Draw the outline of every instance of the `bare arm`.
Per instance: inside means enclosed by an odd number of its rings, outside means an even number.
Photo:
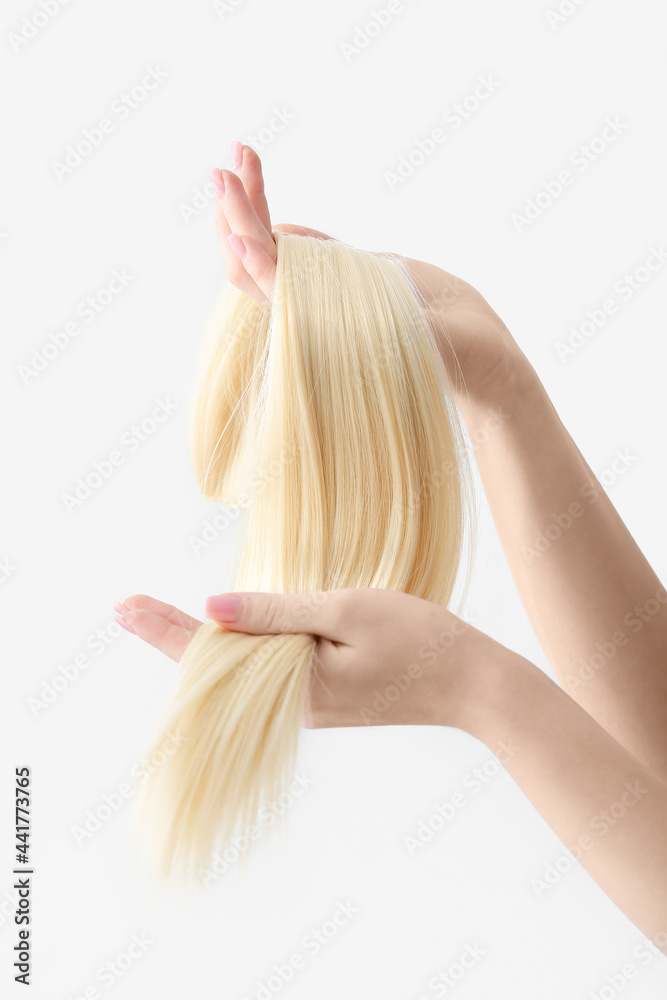
[[[405,262],[424,298],[462,412],[474,442],[495,411],[503,414],[500,424],[475,453],[500,539],[528,616],[562,686],[584,709],[655,774],[667,778],[667,595],[557,415],[541,383],[504,324],[482,296],[471,285],[433,265],[392,254]],[[276,253],[259,158],[249,146],[236,148],[235,171],[212,171],[220,195],[216,208],[216,221],[227,274],[232,282],[264,303],[271,303]],[[326,238],[324,234],[298,226],[280,226],[283,231],[302,232]]]
[[[484,400],[460,396],[460,406],[473,440],[495,406],[504,416],[475,452],[495,524],[519,593],[540,642],[563,688],[596,720],[654,774],[667,780],[667,594],[558,416],[541,382],[525,360],[516,363],[514,374]]]
[[[312,728],[370,725],[444,725],[460,728],[488,745],[559,838],[574,853],[601,888],[667,955],[667,785],[610,735],[566,693],[534,665],[435,604],[395,591],[360,589],[313,595],[241,594],[236,612],[217,596],[209,599],[206,612],[230,629],[258,634],[303,631],[319,636],[317,667],[311,674],[305,721]],[[137,594],[117,607],[122,625],[175,659],[179,660],[200,623],[171,606]],[[402,693],[378,709],[378,693],[396,689],[398,676]],[[426,648],[439,650],[438,656],[423,655]]]
[[[465,716],[465,729],[488,745],[548,824],[607,895],[665,953],[667,949],[667,784],[632,755],[537,667],[500,646],[499,654],[480,665],[475,707]]]

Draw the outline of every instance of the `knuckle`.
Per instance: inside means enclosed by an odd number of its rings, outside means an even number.
[[[353,625],[357,618],[359,606],[359,591],[352,588],[346,588],[330,591],[327,598],[326,611],[327,619],[333,629],[337,630],[347,625]]]
[[[238,263],[238,259],[237,259],[226,262],[226,272],[228,280],[234,285],[239,286],[246,272],[244,267]]]
[[[271,595],[266,600],[263,611],[262,618],[263,627],[265,627],[269,633],[279,632],[284,624],[284,616],[282,610],[282,602],[279,596],[275,595]]]
[[[347,621],[352,628],[372,629],[382,625],[393,624],[400,616],[400,609],[396,607],[395,598],[397,592],[370,587],[347,591],[345,600]]]

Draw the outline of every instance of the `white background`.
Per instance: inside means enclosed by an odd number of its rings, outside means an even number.
[[[400,1000],[440,997],[428,981],[454,964],[468,944],[484,954],[447,995],[462,1000],[572,1000],[615,995],[606,979],[631,962],[637,975],[620,990],[626,1000],[655,1000],[667,988],[667,961],[641,961],[641,935],[577,865],[541,896],[530,884],[565,852],[562,845],[502,770],[475,795],[465,776],[492,758],[485,747],[456,730],[382,728],[304,732],[298,770],[315,781],[286,814],[285,843],[251,858],[242,879],[235,865],[206,891],[185,894],[152,886],[129,838],[134,803],[129,800],[80,845],[72,831],[127,779],[144,754],[174,684],[176,665],[111,624],[113,602],[142,591],[202,616],[205,597],[227,587],[234,526],[196,556],[188,539],[219,511],[199,498],[189,464],[186,430],[199,343],[224,277],[214,231],[208,170],[229,164],[229,141],[239,139],[261,150],[273,221],[309,224],[361,248],[394,251],[439,264],[474,283],[501,314],[543,379],[562,417],[659,574],[665,572],[664,374],[667,265],[660,269],[566,360],[555,347],[667,238],[664,192],[665,11],[657,0],[579,2],[561,22],[550,25],[545,2],[403,2],[375,37],[358,33],[386,3],[239,0],[233,4],[70,0],[25,42],[11,41],[41,9],[35,2],[5,0],[2,21],[3,150],[0,253],[4,361],[0,378],[4,475],[0,556],[11,567],[1,582],[3,793],[0,877],[0,983],[12,982],[12,769],[27,763],[34,769],[34,998],[255,998],[274,968],[300,952],[307,962],[277,994],[292,1000],[379,997]],[[521,607],[483,505],[479,561],[466,617],[548,671]],[[385,175],[474,91],[481,75],[496,80],[495,91],[393,191]],[[404,842],[435,809],[463,789],[466,806],[413,857]],[[574,182],[519,233],[512,218],[569,164]],[[115,449],[125,461],[70,513],[62,496]],[[60,180],[52,165],[106,116],[114,130]],[[620,119],[624,130],[584,172],[568,162],[579,146],[600,135],[607,117]],[[80,302],[104,290],[115,268],[133,278],[90,324],[76,313]],[[359,910],[315,956],[303,938],[332,917],[340,900]],[[113,102],[139,84],[150,66],[167,76],[123,119]],[[169,399],[176,410],[132,451],[126,434],[151,414],[157,399]],[[97,971],[124,954],[134,933],[152,943],[109,987]],[[23,370],[66,324],[78,318],[80,331],[32,377]],[[90,663],[39,712],[30,704],[82,652]],[[609,471],[619,448],[633,457],[620,476]],[[291,118],[281,131],[269,129],[277,108]],[[99,628],[104,636],[98,653],[89,644]]]

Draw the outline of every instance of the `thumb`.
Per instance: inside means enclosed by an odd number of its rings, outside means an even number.
[[[239,593],[210,596],[206,602],[206,616],[222,623],[226,629],[255,634],[306,633],[344,643],[351,630],[346,619],[347,603],[353,591],[335,590],[302,595],[287,595],[271,593]]]

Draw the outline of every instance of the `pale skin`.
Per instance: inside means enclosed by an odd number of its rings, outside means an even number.
[[[665,955],[667,948],[667,594],[561,422],[541,382],[500,318],[475,288],[433,265],[402,257],[427,302],[429,317],[472,440],[484,487],[513,577],[535,632],[562,687],[529,662],[439,606],[405,594],[376,590],[336,591],[315,595],[239,594],[234,612],[227,595],[209,598],[205,613],[229,629],[255,633],[308,632],[318,637],[315,661],[304,700],[304,725],[314,728],[371,724],[451,725],[472,734],[495,752],[524,793],[606,893]],[[234,170],[212,171],[217,190],[216,221],[228,280],[267,306],[272,300],[276,255],[274,230],[332,238],[301,226],[271,226],[259,158],[250,147],[233,144]],[[171,606],[140,594],[117,606],[121,624],[178,662],[201,622]],[[373,695],[400,677],[404,678],[401,696],[372,718]]]

